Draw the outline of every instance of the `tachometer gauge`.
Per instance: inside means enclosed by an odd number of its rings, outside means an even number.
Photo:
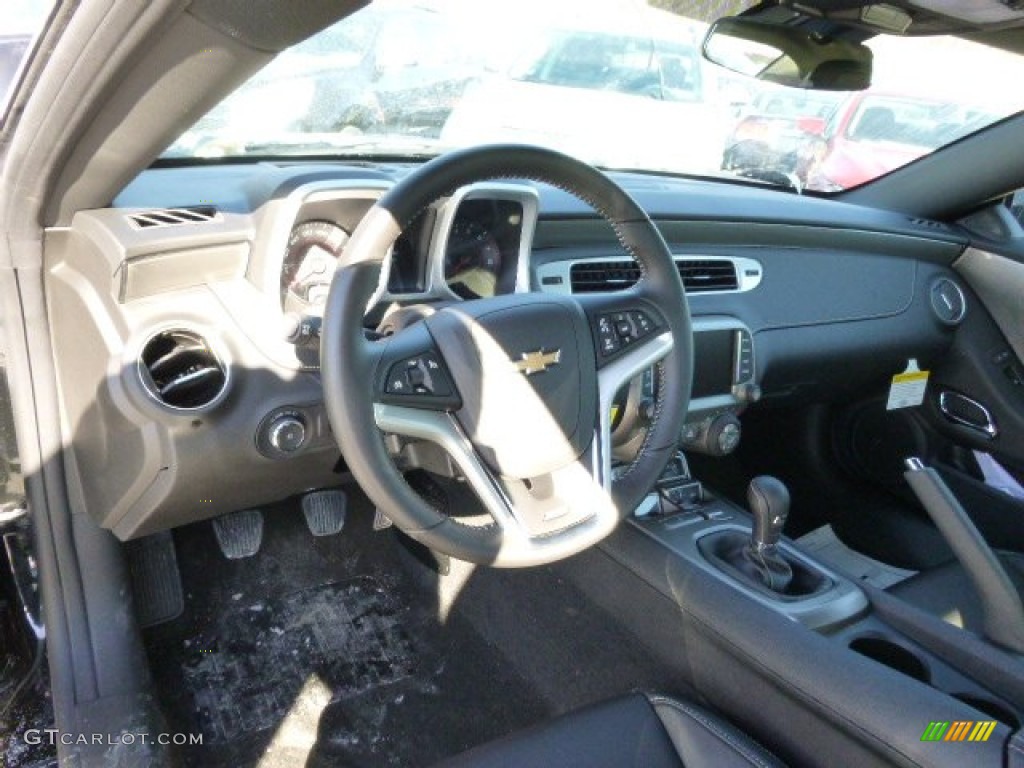
[[[289,237],[281,273],[281,297],[283,310],[301,312],[320,307],[324,304],[340,253],[348,239],[348,232],[330,221],[307,221],[296,226]]]
[[[495,237],[482,222],[469,220],[455,222],[450,233],[444,259],[444,277],[450,289],[464,299],[495,296],[502,261],[501,249]]]

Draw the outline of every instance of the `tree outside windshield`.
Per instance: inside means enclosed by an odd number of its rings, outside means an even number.
[[[454,148],[488,142],[524,142],[553,147],[605,168],[734,177],[826,192],[856,187],[1022,109],[1024,92],[1006,86],[1024,76],[1024,64],[1019,56],[954,38],[916,39],[880,36],[868,42],[876,57],[873,84],[868,92],[823,93],[770,85],[729,73],[699,56],[707,19],[737,11],[733,7],[708,15],[708,2],[659,0],[660,9],[638,0],[525,0],[512,6],[461,0],[380,0],[281,55],[176,141],[164,157],[195,158],[250,156],[427,157]]]

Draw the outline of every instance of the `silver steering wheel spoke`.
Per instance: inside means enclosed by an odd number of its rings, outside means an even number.
[[[600,439],[602,460],[601,473],[606,489],[611,488],[612,420],[612,411],[616,394],[633,379],[661,361],[672,351],[674,344],[671,333],[666,331],[648,339],[638,342],[622,355],[598,370],[599,416]]]
[[[518,538],[527,538],[526,532],[516,517],[513,507],[501,484],[479,456],[452,413],[415,407],[378,402],[374,404],[374,418],[378,429],[385,433],[432,443],[443,449],[455,463],[493,521],[506,535]]]
[[[608,473],[598,467],[604,452],[596,449],[605,443],[596,441],[586,456],[588,467],[582,462],[537,480],[579,490],[573,495],[581,509],[574,510],[576,516],[574,524],[556,530],[558,535],[546,535],[524,518],[522,498],[517,499],[518,505],[510,498],[505,486],[480,457],[452,414],[412,407],[375,403],[374,418],[378,428],[383,432],[431,442],[443,448],[457,465],[484,508],[501,533],[501,547],[496,560],[521,566],[540,564],[572,555],[581,548],[609,534],[619,522],[619,515],[605,489],[595,493],[599,482],[610,481]]]

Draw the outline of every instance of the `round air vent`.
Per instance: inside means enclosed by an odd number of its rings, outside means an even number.
[[[962,290],[954,281],[946,277],[940,277],[933,282],[930,289],[930,300],[933,313],[944,324],[950,326],[956,326],[963,320],[966,312],[966,300]]]
[[[139,362],[140,375],[147,392],[164,406],[180,410],[196,410],[208,408],[218,402],[226,392],[228,381],[228,369],[223,357],[214,350],[206,338],[196,331],[187,329],[171,329],[155,334],[143,346]]]

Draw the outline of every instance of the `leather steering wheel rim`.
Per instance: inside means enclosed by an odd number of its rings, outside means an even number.
[[[353,476],[377,507],[407,534],[432,549],[466,561],[497,566],[529,566],[559,560],[598,542],[640,503],[676,450],[690,395],[692,368],[692,331],[685,293],[670,249],[643,209],[610,178],[587,164],[551,150],[519,145],[493,145],[454,152],[434,159],[401,180],[372,207],[351,236],[336,270],[325,306],[321,342],[321,366],[325,403],[333,432]],[[612,227],[623,248],[638,262],[642,276],[634,287],[614,293],[562,298],[557,306],[533,293],[469,303],[493,302],[494,314],[521,303],[524,314],[533,311],[528,305],[545,303],[547,312],[562,311],[589,324],[595,349],[581,352],[579,377],[593,376],[599,393],[599,410],[610,402],[606,389],[655,365],[657,378],[653,417],[635,461],[610,476],[610,446],[597,431],[588,449],[606,468],[594,471],[593,479],[601,483],[608,502],[590,517],[582,513],[563,529],[548,527],[538,536],[511,524],[517,510],[502,491],[502,474],[480,460],[481,446],[472,442],[457,414],[430,406],[419,416],[411,409],[382,405],[379,384],[395,366],[397,342],[409,330],[383,341],[368,341],[363,326],[366,307],[379,286],[385,256],[402,231],[428,206],[468,184],[497,179],[533,180],[561,188],[591,205]],[[470,469],[471,483],[495,519],[489,525],[468,525],[433,508],[407,484],[386,450],[382,431],[390,431],[388,414],[407,413],[399,431],[411,437],[433,440],[459,456],[462,470]],[[636,339],[625,337],[616,359],[606,361],[600,351],[598,324],[605,325],[609,317],[623,317],[632,323]],[[439,344],[435,327],[417,332],[424,344]],[[641,316],[655,328],[644,336],[636,327]],[[607,414],[597,413],[593,422],[607,432]],[[503,496],[509,516],[493,508]],[[475,478],[477,463],[484,468],[484,479]]]

